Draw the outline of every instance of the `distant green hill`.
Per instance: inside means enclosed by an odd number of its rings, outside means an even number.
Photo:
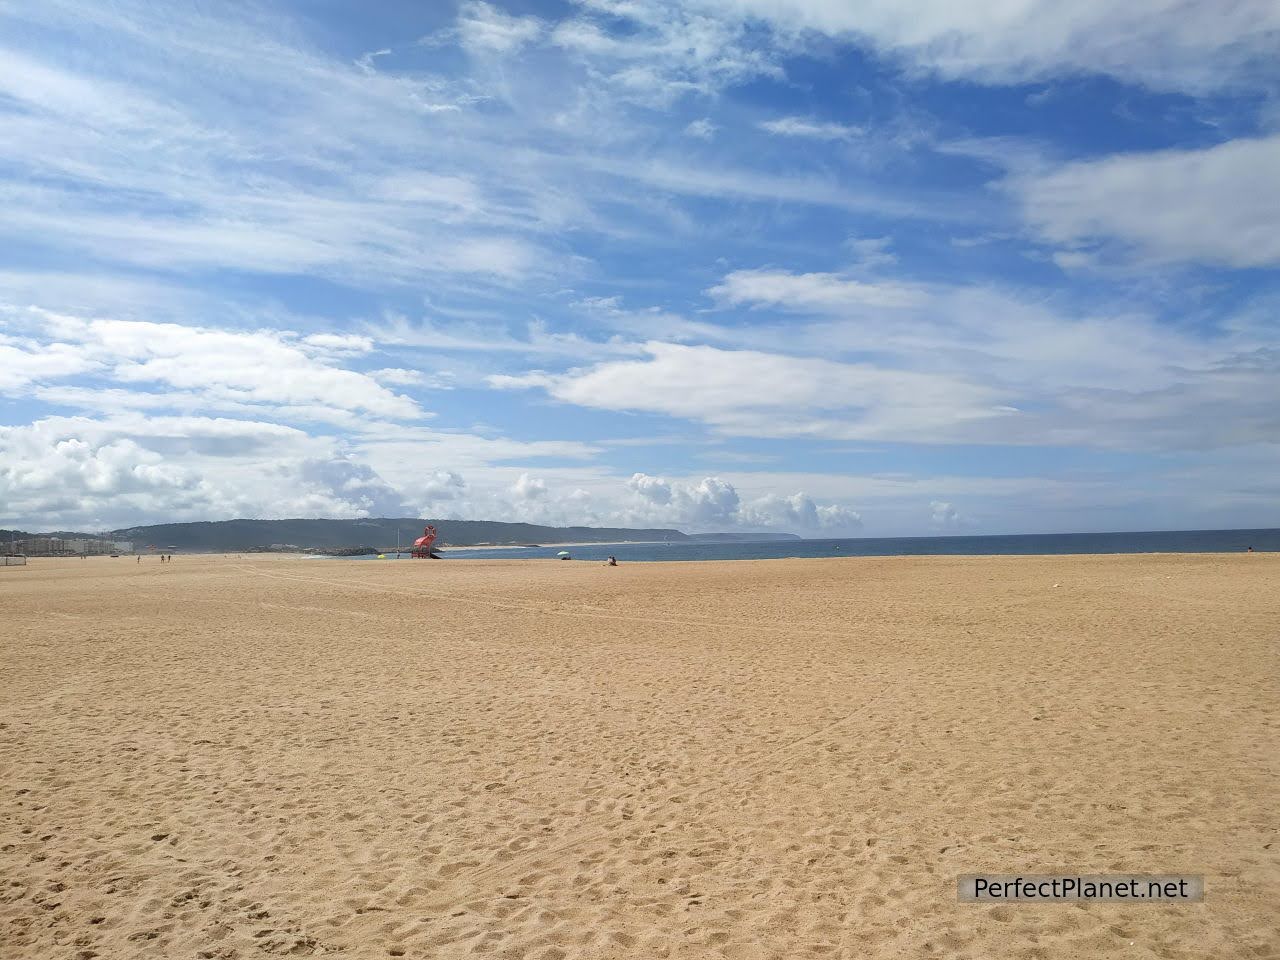
[[[284,544],[299,548],[335,549],[368,546],[380,548],[408,547],[428,523],[436,525],[442,545],[461,546],[487,544],[605,543],[635,541],[699,542],[801,539],[793,534],[733,533],[686,534],[675,529],[657,528],[557,527],[508,522],[406,518],[380,518],[348,520],[318,519],[258,520],[244,519],[213,522],[195,522],[139,526],[111,531],[105,536],[120,541],[132,541],[139,549],[148,545],[185,551],[206,552],[250,551]],[[0,548],[12,540],[51,536],[67,538],[97,538],[101,533],[54,532],[36,533],[0,529]]]
[[[51,531],[35,533],[16,530],[0,529],[0,547],[7,545],[12,540],[19,540],[37,538],[84,539],[99,539],[101,531],[92,532],[58,531]]]
[[[340,520],[325,519],[239,520],[148,525],[112,531],[117,540],[132,540],[137,546],[152,545],[186,551],[223,552],[255,549],[283,543],[301,548],[332,548],[368,545],[392,549],[398,543],[407,548],[429,522],[437,527],[441,544],[448,545],[556,543],[554,542],[687,541],[687,535],[677,530],[581,527],[557,527],[505,522],[407,518],[382,518],[374,519]]]

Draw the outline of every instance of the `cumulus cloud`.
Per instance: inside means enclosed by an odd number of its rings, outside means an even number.
[[[48,417],[22,427],[0,427],[0,522],[14,526],[78,528],[117,527],[144,521],[202,520],[241,517],[353,517],[402,514],[406,508],[400,494],[368,467],[350,460],[332,440],[311,437],[301,431],[276,424],[196,417],[147,417],[131,414],[108,419]]]
[[[791,532],[850,531],[861,526],[861,516],[855,511],[838,503],[819,504],[802,491],[789,496],[770,494],[744,502],[733,482],[717,477],[705,477],[698,480],[671,480],[637,472],[626,484],[641,507],[639,514],[646,522],[673,523],[699,529],[770,529]]]
[[[331,494],[336,497],[358,516],[401,516],[411,509],[401,494],[366,465],[355,462],[348,457],[339,456],[330,458],[301,461],[296,474],[306,488]]]
[[[671,522],[683,523],[705,528],[709,525],[734,523],[741,499],[733,485],[719,478],[707,477],[697,481],[671,482],[663,478],[637,473],[632,476],[627,485],[638,500],[651,509],[651,515],[671,518]]]
[[[675,497],[692,524],[705,526],[718,523],[731,522],[740,505],[740,500],[734,485],[715,477],[707,477],[692,485],[679,487],[674,491]]]
[[[848,531],[862,527],[862,518],[858,512],[838,504],[819,505],[805,493],[799,492],[788,497],[769,495],[754,500],[742,507],[742,524],[749,526],[779,528],[790,531]]]
[[[943,501],[931,501],[930,506],[931,523],[938,526],[958,526],[962,521],[961,516],[952,503]]]
[[[628,481],[628,488],[647,501],[660,505],[666,505],[672,501],[672,490],[670,485],[666,480],[641,473],[636,473]]]
[[[521,473],[510,489],[511,494],[519,501],[535,501],[545,499],[548,495],[548,490],[545,481],[531,476],[527,473]]]
[[[406,490],[416,504],[415,515],[425,517],[439,516],[442,512],[454,514],[460,509],[467,510],[465,499],[469,493],[468,484],[461,474],[450,470],[424,470]]]
[[[460,497],[466,489],[466,483],[462,476],[456,472],[444,470],[435,470],[427,472],[421,476],[415,487],[416,492],[426,497],[427,501],[450,500]]]

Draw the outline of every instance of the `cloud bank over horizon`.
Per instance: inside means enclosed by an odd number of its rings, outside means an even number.
[[[1179,0],[967,8],[927,1],[851,5],[830,0],[582,0],[518,5],[469,0],[359,16],[287,2],[231,4],[174,15],[160,4],[53,1],[0,10],[0,192],[0,527],[101,529],[177,520],[405,515],[834,536],[1280,526],[1280,99],[1280,9],[1258,0],[1220,10]]]

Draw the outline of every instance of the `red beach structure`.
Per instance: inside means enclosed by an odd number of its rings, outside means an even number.
[[[418,559],[431,559],[438,558],[431,548],[437,537],[436,527],[429,525],[424,528],[424,534],[415,540],[411,552],[411,557]]]

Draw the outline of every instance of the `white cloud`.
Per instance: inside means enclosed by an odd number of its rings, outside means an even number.
[[[780,136],[832,141],[851,140],[863,134],[863,128],[834,122],[825,122],[799,117],[785,117],[759,123],[760,127],[769,133]]]
[[[767,495],[742,506],[742,523],[747,526],[774,528],[790,531],[805,531],[810,532],[825,531],[846,532],[860,528],[862,524],[861,514],[840,504],[819,505],[805,493],[799,492],[788,497]]]
[[[1065,4],[1044,0],[1002,4],[968,4],[937,0],[872,0],[855,4],[840,0],[694,0],[692,7],[725,17],[756,18],[769,24],[780,35],[802,40],[805,30],[863,42],[916,68],[980,82],[1017,83],[1057,75],[1100,72],[1166,89],[1201,90],[1256,83],[1262,85],[1280,28],[1280,7],[1269,0],[1246,0],[1226,6],[1174,0],[1140,0],[1122,5],[1096,0]],[[673,0],[629,0],[614,9],[642,8],[647,16],[672,5]]]
[[[461,42],[468,50],[502,53],[509,53],[538,39],[544,31],[544,23],[538,17],[510,15],[482,0],[470,0],[461,5],[457,23],[457,27]]]
[[[697,481],[671,482],[663,478],[637,473],[626,483],[638,503],[642,505],[642,515],[653,518],[653,522],[666,522],[683,524],[702,529],[717,525],[730,526],[736,523],[740,499],[733,485],[717,477],[705,477]]]
[[[424,474],[443,469],[460,473],[478,487],[483,477],[510,477],[498,486],[512,486],[530,462],[554,459],[587,464],[597,459],[601,449],[584,441],[551,439],[524,441],[498,436],[484,436],[471,432],[436,430],[421,426],[378,423],[368,425],[351,442],[351,450],[400,489],[411,492],[417,489]]]
[[[857,267],[863,270],[869,270],[893,265],[898,262],[898,256],[891,251],[893,243],[891,237],[884,236],[880,237],[851,237],[845,241],[844,246],[853,254]]]
[[[388,56],[393,52],[389,49],[385,48],[374,51],[368,51],[363,54],[355,61],[357,66],[363,71],[372,74],[376,69],[376,65],[375,61],[379,58]]]
[[[397,386],[418,386],[435,390],[453,390],[456,385],[456,376],[451,370],[438,370],[429,374],[420,370],[401,368],[384,368],[367,372],[368,376],[377,382]]]
[[[713,139],[718,129],[716,125],[711,122],[709,118],[702,118],[690,122],[684,129],[685,134],[692,137],[708,141]]]
[[[675,480],[636,472],[626,483],[636,505],[629,515],[633,523],[672,524],[702,531],[744,529],[796,532],[851,532],[861,526],[861,518],[857,511],[838,503],[819,504],[802,491],[785,497],[772,492],[745,502],[734,483],[721,477]]]
[[[236,18],[245,12],[221,7],[217,17],[193,13],[175,20],[155,7],[126,1],[112,6],[50,3],[4,10],[19,35],[28,21],[66,34],[78,51],[73,63],[46,53],[6,50],[0,60],[0,97],[8,102],[0,158],[17,172],[0,191],[8,213],[2,230],[21,241],[34,235],[103,261],[169,269],[228,268],[251,272],[314,273],[365,287],[422,276],[459,273],[510,280],[543,265],[543,251],[527,234],[540,227],[528,196],[504,186],[502,200],[487,195],[467,172],[487,150],[475,137],[453,140],[447,155],[440,150],[442,124],[478,97],[468,83],[421,74],[391,74],[336,60],[279,39],[299,36],[295,25],[275,21],[265,12],[249,23]],[[463,12],[480,44],[487,7],[473,6]]]
[[[980,371],[983,378],[1056,387],[1071,386],[1110,387],[1121,381],[1131,388],[1147,388],[1167,384],[1170,371],[1204,369],[1227,356],[1262,346],[1264,338],[1230,338],[1216,344],[1164,327],[1142,314],[1083,316],[1055,309],[1052,301],[996,286],[931,284],[854,280],[835,274],[795,274],[777,270],[737,271],[707,292],[726,306],[747,306],[818,318],[811,324],[788,322],[736,331],[743,342],[774,349],[832,357],[847,353],[892,358],[887,362],[940,371]]]
[[[531,501],[545,499],[549,493],[544,480],[532,477],[527,473],[522,473],[510,489],[511,494],[519,501]]]
[[[666,480],[641,473],[635,473],[628,482],[628,488],[649,502],[660,505],[666,505],[672,501],[672,490],[670,485]]]
[[[8,336],[0,341],[0,351],[5,351],[7,376],[17,385],[89,372],[118,384],[159,386],[200,397],[207,405],[240,408],[257,404],[309,418],[328,415],[345,423],[356,413],[409,421],[429,416],[411,399],[388,390],[370,377],[335,365],[344,356],[363,354],[371,348],[369,338],[321,334],[304,338],[275,330],[234,331],[166,323],[84,318],[38,310],[17,311],[0,309],[0,326],[23,325],[34,334],[22,340]]]
[[[1234,473],[1264,474],[1275,458],[1230,459],[1277,439],[1274,309],[1260,301],[1250,324],[1195,299],[1162,312],[1143,297],[1168,275],[1144,277],[1141,290],[1071,286],[1040,290],[911,280],[938,266],[918,230],[950,220],[961,235],[1001,239],[966,261],[996,271],[1016,238],[1002,209],[1010,194],[954,187],[954,151],[924,158],[910,97],[881,67],[994,83],[1100,72],[1193,93],[1254,83],[1253,54],[1274,42],[1274,14],[1253,0],[1220,10],[1155,0],[1128,6],[1025,4],[999,8],[800,0],[578,0],[561,23],[515,14],[509,5],[464,2],[434,44],[332,56],[309,45],[326,32],[255,7],[211,7],[179,17],[141,0],[3,5],[1,33],[36,40],[0,55],[1,244],[19,245],[27,267],[0,272],[0,300],[49,308],[0,316],[0,387],[23,418],[49,404],[94,416],[52,419],[36,439],[8,433],[1,507],[41,518],[196,518],[259,511],[360,513],[405,502],[461,516],[499,518],[516,508],[550,522],[679,523],[831,531],[895,517],[913,530],[956,496],[971,517],[1000,512],[1069,519],[1100,504],[1120,517],[1135,495],[1091,478],[957,478],[732,473],[735,462],[813,462],[814,444],[768,444],[769,437],[1054,445],[1175,452],[1188,463],[1179,504],[1264,511],[1272,488]],[[986,141],[986,160],[1004,161],[1028,221],[1064,270],[1136,260],[1274,267],[1276,137],[1257,135],[1217,147],[1059,164],[1013,140]],[[765,439],[718,455],[715,475],[626,480],[644,449],[554,436],[511,395],[477,405],[469,388],[439,397],[451,427],[427,428],[423,409],[395,388],[477,387],[490,374],[496,386],[540,389],[567,403],[685,418],[671,449],[742,435]],[[867,45],[881,94],[866,132],[769,103],[771,143],[749,133],[762,102],[719,94],[728,86],[781,73],[794,55],[840,48]],[[900,131],[893,156],[923,162],[880,172],[887,127]],[[891,232],[901,240],[902,274],[884,237],[838,241],[850,231]],[[801,269],[732,269],[719,256],[759,265],[797,256]],[[367,322],[391,309],[413,313],[418,302],[427,320]],[[266,429],[267,418],[344,438]],[[1219,468],[1186,452],[1208,450],[1242,468]],[[697,312],[697,288],[710,286],[714,309]],[[760,155],[732,155],[744,130]],[[941,170],[947,185],[931,195],[921,183]],[[1242,107],[1223,129],[1252,129]]]
[[[763,23],[772,31],[772,45],[780,51],[809,50],[815,36],[864,45],[899,61],[910,70],[987,83],[1009,84],[1086,73],[1105,74],[1163,89],[1199,92],[1232,87],[1267,88],[1269,63],[1280,29],[1280,9],[1268,0],[1243,0],[1228,7],[1177,0],[1138,0],[1125,6],[1093,0],[1069,4],[1032,0],[1011,4],[958,4],[941,0],[872,0],[855,4],[840,0],[590,0],[581,6],[632,22],[639,30],[650,31],[665,23],[690,36],[689,46],[701,63],[740,62],[753,34],[746,31]],[[617,56],[618,41],[595,31],[576,30],[577,43],[597,54]],[[709,21],[715,29],[698,28]]]
[[[428,318],[415,323],[402,316],[393,315],[376,324],[369,324],[366,329],[378,343],[390,346],[404,346],[446,351],[565,356],[579,359],[637,353],[639,348],[634,344],[616,341],[595,341],[574,333],[552,332],[545,324],[536,320],[526,323],[523,337],[514,336],[507,323],[458,320],[441,323]]]
[[[1096,255],[1081,251],[1056,251],[1052,256],[1053,262],[1065,271],[1072,271],[1088,269],[1098,266],[1098,259]]]
[[[870,213],[882,216],[941,221],[972,218],[979,198],[967,197],[963,211],[951,196],[939,195],[926,203],[907,197],[893,188],[860,188],[855,184],[833,178],[806,174],[777,174],[749,168],[724,165],[693,165],[683,159],[653,155],[637,158],[602,155],[580,157],[581,170],[602,173],[677,195],[763,202],[809,205],[857,213]],[[652,198],[646,195],[645,202],[651,204]]]
[[[1280,169],[1280,135],[1263,138],[1231,141],[1206,149],[1123,155],[1069,164],[1050,171],[1013,177],[1009,185],[1021,201],[1026,221],[1050,242],[1068,245],[1113,241],[1133,249],[1141,259],[1160,262],[1193,261],[1236,267],[1273,267],[1280,264],[1280,190],[1276,190],[1276,171]]]
[[[448,503],[459,500],[466,495],[468,486],[463,477],[458,473],[447,470],[427,470],[419,476],[413,485],[412,491],[421,501],[417,514],[428,517],[441,502]]]
[[[46,343],[33,338],[8,336],[0,333],[0,390],[15,394],[32,383],[50,379],[58,379],[91,372],[99,368],[100,362],[75,345],[57,342]]]
[[[535,373],[521,377],[490,376],[491,385],[504,389],[542,388],[561,401],[602,409],[648,411],[704,421],[727,435],[784,437],[871,438],[920,441],[941,438],[974,421],[1001,418],[999,391],[957,377],[752,351],[651,342],[645,345],[648,359],[610,362],[564,374]]]
[[[48,529],[117,527],[148,520],[169,522],[247,517],[348,517],[401,514],[405,509],[401,496],[368,467],[348,459],[332,441],[275,424],[195,417],[144,417],[134,414],[99,419],[48,417],[22,427],[0,427],[0,522]]]
[[[367,336],[321,333],[304,336],[301,343],[316,354],[340,358],[368,353],[373,350],[373,341]]]
[[[932,501],[929,506],[932,524],[939,526],[958,526],[963,522],[959,513],[952,503],[943,501]]]
[[[369,376],[378,382],[401,386],[422,385],[426,380],[425,375],[420,371],[402,368],[384,368],[368,372]]]
[[[851,279],[828,273],[795,274],[779,270],[743,270],[730,273],[720,283],[709,290],[709,294],[728,305],[751,304],[777,306],[804,311],[828,311],[832,309],[846,309],[854,305],[891,308],[920,304],[924,299],[921,291],[899,283],[866,281]]]
[[[775,52],[763,44],[751,43],[745,22],[713,12],[697,12],[684,5],[592,0],[580,4],[583,13],[560,23],[553,32],[553,42],[586,63],[594,79],[604,81],[614,96],[652,106],[662,106],[688,94],[713,94],[726,85],[761,76],[783,76]]]
[[[691,486],[676,488],[674,492],[676,501],[684,511],[689,523],[699,526],[708,526],[724,523],[731,523],[740,505],[740,499],[733,485],[719,478],[708,477]]]
[[[740,305],[814,317],[806,324],[789,318],[726,331],[720,342],[834,359],[847,355],[871,360],[881,371],[906,370],[976,381],[1006,398],[995,403],[1007,416],[969,419],[922,433],[904,423],[901,436],[916,442],[945,439],[1004,444],[1063,444],[1135,449],[1191,449],[1268,441],[1276,436],[1273,394],[1264,384],[1280,362],[1272,326],[1221,316],[1215,328],[1197,330],[1140,312],[1087,313],[1024,293],[980,285],[892,284],[828,274],[795,274],[772,270],[735,272],[709,291],[725,306]],[[838,424],[829,437],[850,436]]]

